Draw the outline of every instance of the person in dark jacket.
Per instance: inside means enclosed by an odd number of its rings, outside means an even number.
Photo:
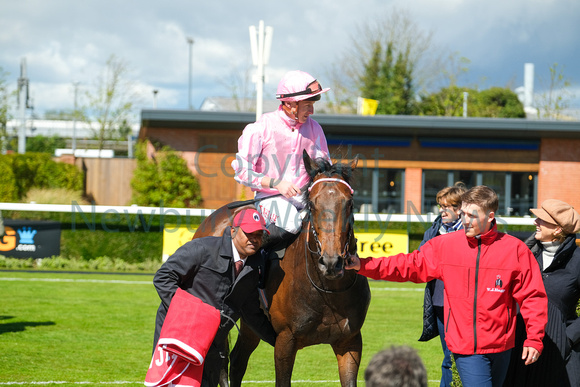
[[[263,217],[254,209],[246,209],[237,214],[233,222],[233,227],[227,227],[221,237],[210,236],[189,241],[177,250],[161,267],[154,276],[153,282],[161,300],[156,319],[154,342],[155,349],[171,300],[179,287],[219,310],[221,315],[221,323],[213,342],[205,358],[201,387],[213,387],[217,386],[221,369],[226,352],[225,344],[228,333],[238,319],[242,317],[261,339],[274,346],[276,338],[276,334],[270,322],[260,307],[258,288],[259,279],[263,264],[259,251],[264,233],[268,232]],[[237,276],[235,266],[243,265]]]
[[[450,387],[452,380],[452,366],[451,353],[448,348],[445,341],[444,318],[444,284],[439,278],[428,282],[425,289],[423,323],[423,331],[419,341],[427,341],[439,335],[444,356],[441,367],[442,375],[440,383],[440,387]],[[437,193],[436,200],[439,208],[440,214],[434,221],[429,229],[424,233],[424,237],[419,248],[432,238],[459,230],[463,229],[463,224],[460,217],[461,209],[461,196],[467,189],[463,183],[458,182],[455,185],[444,188]]]
[[[529,210],[536,216],[536,231],[526,242],[537,260],[541,269],[545,288],[548,298],[548,321],[545,332],[543,353],[538,362],[527,367],[514,351],[511,361],[509,372],[504,386],[580,386],[580,320],[577,316],[576,309],[580,296],[580,249],[576,244],[576,233],[580,228],[580,215],[570,204],[554,199],[548,199],[541,204],[541,208]],[[516,346],[521,346],[526,336],[523,327],[523,320],[520,314],[518,320]]]

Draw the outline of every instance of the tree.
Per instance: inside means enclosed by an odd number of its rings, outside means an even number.
[[[519,100],[516,93],[510,89],[495,87],[480,91],[473,89],[455,86],[440,89],[438,92],[423,96],[418,104],[418,110],[421,115],[444,116],[463,116],[463,110],[464,92],[468,92],[468,116],[473,117],[506,118],[525,118],[525,114],[522,103]]]
[[[85,97],[87,101],[87,105],[79,110],[85,121],[90,125],[98,142],[98,149],[103,149],[104,141],[121,138],[119,130],[121,127],[131,121],[134,104],[140,99],[137,93],[133,82],[128,78],[129,72],[128,63],[112,54],[107,61],[105,67],[95,80],[94,89],[86,92]]]
[[[441,88],[438,92],[433,93],[422,96],[417,109],[419,115],[438,116],[461,116],[463,113],[463,93],[467,91],[469,92],[467,88],[461,88],[454,85],[445,88]]]
[[[0,147],[1,153],[5,153],[7,146],[8,139],[7,132],[7,122],[12,118],[11,113],[10,98],[15,95],[15,91],[9,91],[7,83],[5,79],[8,75],[8,73],[4,71],[2,67],[0,67]]]
[[[377,114],[413,114],[413,101],[414,95],[412,77],[412,68],[409,62],[409,47],[404,51],[400,51],[397,55],[396,61],[394,62],[393,43],[389,41],[383,54],[380,42],[376,42],[372,57],[365,67],[365,72],[361,80],[361,95],[365,98],[370,98],[378,101]]]
[[[385,58],[383,63],[381,57],[383,53],[381,42],[375,42],[375,46],[371,57],[368,63],[365,64],[365,73],[361,80],[360,91],[364,97],[374,99],[378,99],[382,91],[380,85],[381,80],[380,77],[382,71],[387,64],[388,58]],[[387,57],[392,50],[392,45],[389,44],[385,53]]]
[[[538,109],[538,118],[560,119],[563,118],[563,112],[570,106],[570,100],[575,96],[569,91],[572,83],[564,74],[564,66],[559,67],[557,63],[555,63],[549,68],[550,74],[550,79],[546,82],[543,78],[539,77],[540,84],[545,91],[536,95],[536,105]]]
[[[249,65],[247,60],[241,64],[233,64],[229,75],[219,80],[222,85],[228,89],[235,106],[235,111],[241,111],[245,112],[256,111],[256,100],[255,102],[256,92],[255,87],[252,81],[252,76],[253,66]]]
[[[325,83],[328,82],[328,86],[332,89],[330,93],[326,93],[327,109],[325,109],[324,113],[347,114],[355,114],[357,105],[357,96],[349,88],[348,84],[344,82],[344,72],[339,63],[333,63],[326,69],[326,74]]]
[[[348,48],[328,71],[332,80],[331,88],[340,90],[340,96],[335,96],[332,107],[336,109],[341,108],[346,104],[355,104],[358,96],[381,100],[377,112],[385,114],[410,114],[416,90],[421,90],[433,72],[429,67],[437,61],[429,60],[431,46],[431,33],[425,31],[413,21],[406,11],[395,9],[393,12],[370,22],[365,22],[358,27],[356,35],[352,37]],[[373,98],[376,92],[382,98]],[[350,108],[356,112],[356,104]],[[373,89],[368,89],[373,85]]]
[[[470,116],[497,118],[525,118],[526,116],[523,105],[518,98],[516,93],[510,89],[497,87],[492,87],[475,94],[475,97],[470,105],[469,111],[474,110],[473,114]]]
[[[133,191],[133,199],[136,204],[143,206],[157,206],[193,208],[198,206],[202,203],[201,189],[197,180],[188,168],[185,160],[175,151],[167,146],[161,147],[150,160],[147,154],[147,146],[145,142],[141,142],[136,146],[137,166],[131,184]]]

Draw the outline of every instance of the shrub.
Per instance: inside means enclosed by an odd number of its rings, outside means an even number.
[[[34,187],[45,188],[64,188],[68,190],[78,191],[83,189],[83,174],[75,165],[57,162],[50,160],[48,162],[41,164],[37,171],[34,181]]]
[[[26,152],[34,152],[47,153],[51,155],[54,154],[57,148],[66,148],[66,140],[63,138],[55,135],[50,137],[45,136],[41,135],[38,135],[33,137],[27,138],[26,145]]]
[[[141,142],[136,146],[137,166],[131,184],[133,191],[133,202],[142,206],[157,206],[162,205],[168,207],[187,208],[198,207],[202,201],[199,183],[187,167],[186,161],[176,152],[166,145],[156,152],[155,157],[151,160],[147,157],[146,142]]]
[[[0,255],[0,269],[7,270],[48,270],[86,271],[107,272],[155,273],[161,265],[160,260],[148,260],[143,262],[131,264],[124,261],[118,258],[98,257],[92,260],[69,259],[61,256],[54,256],[49,258],[37,259],[26,259],[10,258]]]
[[[10,166],[9,163],[1,162],[5,159],[0,158],[0,202],[14,202],[18,200],[18,192],[15,175]]]
[[[31,188],[27,193],[23,201],[27,203],[32,202],[47,204],[70,204],[74,202],[80,205],[87,204],[91,204],[83,198],[82,190],[72,190],[65,188]]]
[[[65,188],[73,190],[83,190],[83,173],[76,166],[54,161],[49,154],[43,153],[27,153],[25,154],[9,154],[0,156],[0,172],[11,170],[15,179],[11,179],[8,172],[2,174],[3,176],[0,180],[0,191],[16,190],[10,201],[20,201],[32,187],[43,188]]]

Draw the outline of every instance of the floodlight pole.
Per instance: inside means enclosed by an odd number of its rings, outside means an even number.
[[[189,70],[189,78],[188,99],[188,107],[191,111],[192,107],[192,100],[191,96],[192,88],[192,47],[194,43],[194,39],[190,37],[187,37],[187,41],[189,46],[189,66],[188,64]]]
[[[26,152],[26,111],[28,99],[28,91],[29,81],[26,75],[26,58],[22,58],[21,65],[21,74],[18,80],[18,95],[19,111],[21,120],[20,125],[18,137],[18,153],[23,154]]]
[[[253,65],[258,67],[254,80],[256,84],[256,121],[262,115],[263,109],[263,88],[265,79],[264,70],[264,66],[268,64],[273,33],[273,28],[269,26],[264,27],[264,23],[261,19],[257,31],[255,26],[250,26],[249,29]]]
[[[72,145],[72,151],[73,155],[75,155],[76,149],[76,138],[77,112],[77,99],[79,82],[75,81],[74,83],[73,81],[74,91],[74,101],[73,120],[73,124]]]

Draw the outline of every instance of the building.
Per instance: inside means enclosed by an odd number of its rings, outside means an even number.
[[[333,158],[348,160],[358,153],[360,157],[353,185],[355,192],[355,207],[357,212],[396,213],[425,213],[434,211],[435,196],[439,189],[462,180],[469,187],[482,184],[492,187],[500,197],[499,216],[524,216],[529,214],[528,209],[549,198],[558,198],[580,208],[580,122],[545,121],[539,120],[442,117],[329,115],[319,114],[314,117],[324,128]],[[252,193],[235,182],[230,164],[237,150],[237,140],[246,124],[255,121],[255,114],[208,111],[142,110],[140,138],[167,145],[181,152],[191,170],[200,180],[204,208],[216,208],[231,201],[250,198]]]
[[[91,139],[96,136],[96,129],[98,126],[98,122],[93,122],[92,125],[80,120],[76,122],[69,120],[48,120],[27,118],[25,128],[26,137],[32,137],[40,135],[47,137],[51,137],[55,136],[64,138]],[[21,120],[14,119],[7,122],[7,132],[16,136],[20,130]],[[139,124],[131,124],[132,134],[137,135],[139,131]]]

